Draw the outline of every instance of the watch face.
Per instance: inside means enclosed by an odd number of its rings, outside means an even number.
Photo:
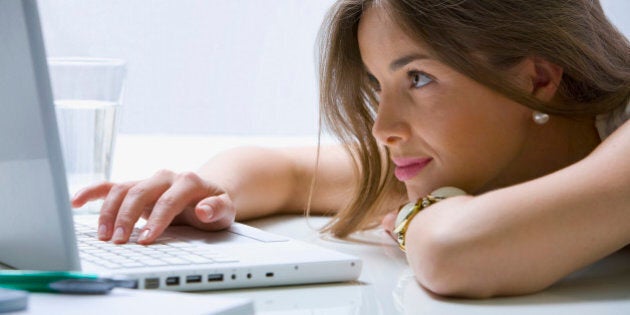
[[[394,232],[396,235],[401,250],[405,251],[405,233],[410,220],[420,211],[434,203],[449,197],[467,194],[462,190],[455,187],[443,187],[434,191],[429,195],[424,198],[419,199],[417,202],[410,202],[404,205],[399,211],[396,218]]]
[[[446,186],[448,187],[443,187],[439,188],[431,193],[431,195],[437,197],[446,198],[460,195],[464,195],[467,193],[466,192],[458,188],[454,187]]]
[[[399,212],[396,218],[395,225],[396,227],[400,225],[414,208],[416,204],[416,202],[411,202],[404,205]]]

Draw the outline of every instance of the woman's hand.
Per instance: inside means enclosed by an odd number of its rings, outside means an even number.
[[[225,190],[212,183],[205,180],[195,173],[191,172],[179,173],[165,170],[158,172],[146,180],[122,183],[105,182],[85,188],[77,193],[72,200],[72,207],[80,207],[89,201],[100,199],[104,199],[99,219],[98,234],[99,239],[106,241],[111,239],[115,243],[124,243],[128,241],[135,224],[141,216],[148,221],[139,234],[138,243],[146,245],[151,243],[165,231],[169,224],[187,224],[203,230],[218,230],[228,228],[235,220],[235,208],[232,200]]]

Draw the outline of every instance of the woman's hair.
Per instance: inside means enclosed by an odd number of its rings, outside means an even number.
[[[339,210],[336,216],[325,229],[340,238],[358,230],[373,227],[384,213],[383,203],[404,193],[404,186],[394,178],[387,150],[377,144],[371,132],[375,119],[377,102],[360,55],[357,37],[358,25],[364,11],[372,6],[381,9],[407,34],[428,48],[431,56],[457,71],[525,106],[551,114],[573,117],[591,117],[611,111],[628,103],[630,96],[630,43],[607,19],[597,0],[506,0],[496,1],[474,0],[340,0],[330,10],[322,25],[319,36],[319,67],[321,133],[323,127],[338,137],[353,158],[359,178],[358,189],[346,208]],[[544,103],[512,84],[506,70],[526,57],[537,57],[545,59],[563,68],[563,75],[558,90],[557,102]]]

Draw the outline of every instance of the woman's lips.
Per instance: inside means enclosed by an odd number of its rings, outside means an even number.
[[[429,164],[432,160],[432,158],[394,158],[393,161],[396,166],[394,174],[399,181],[405,181],[409,180],[413,178]]]

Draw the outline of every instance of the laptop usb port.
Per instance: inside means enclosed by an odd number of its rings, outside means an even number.
[[[223,281],[223,274],[209,274],[208,277],[208,282],[219,282]]]
[[[202,280],[202,276],[200,275],[188,275],[190,276],[186,276],[186,283],[200,283]]]
[[[180,281],[179,277],[175,276],[171,277],[166,278],[166,285],[168,286],[172,286],[179,285]]]
[[[274,273],[272,272],[268,272],[264,275],[267,277],[269,277],[269,278],[274,276]]]
[[[157,289],[159,286],[159,278],[145,278],[144,283],[144,288],[147,289]]]

